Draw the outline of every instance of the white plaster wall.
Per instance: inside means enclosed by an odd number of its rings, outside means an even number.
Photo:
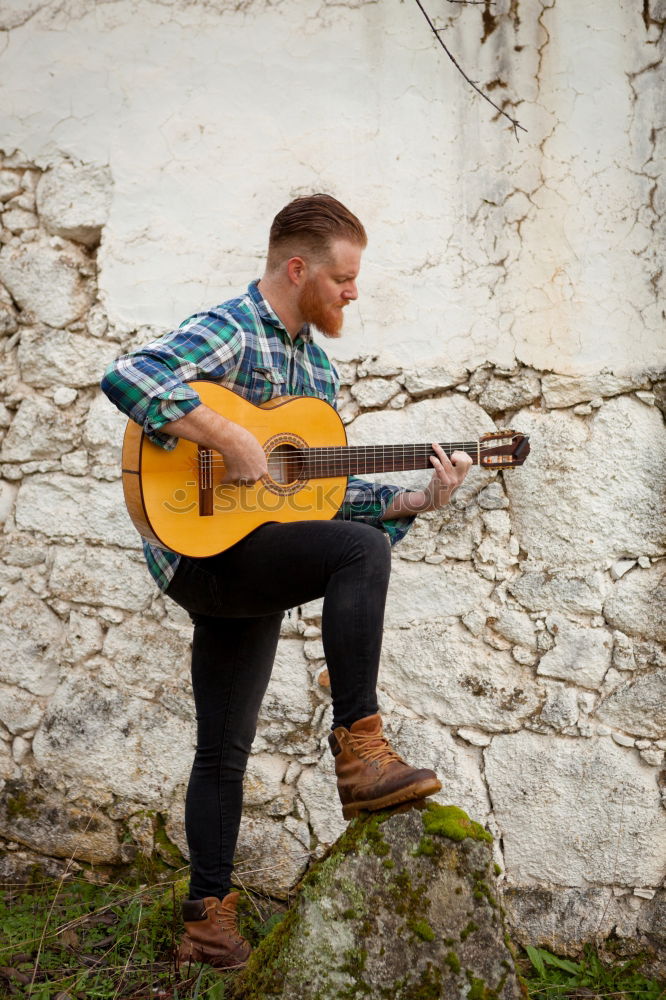
[[[451,509],[422,518],[395,552],[381,684],[382,706],[392,736],[414,763],[435,766],[446,780],[442,800],[458,802],[493,829],[514,927],[524,940],[566,950],[597,934],[664,934],[659,901],[665,866],[664,759],[664,512],[666,492],[664,303],[662,10],[657,3],[500,0],[491,8],[430,3],[448,42],[472,76],[510,106],[528,131],[519,140],[464,83],[436,46],[415,4],[393,0],[306,5],[297,1],[224,3],[0,0],[0,524],[0,780],[7,781],[0,821],[10,872],[39,854],[113,863],[153,849],[153,810],[164,816],[168,835],[183,848],[182,801],[192,744],[187,622],[151,585],[121,499],[117,460],[124,421],[98,393],[97,380],[108,359],[202,307],[234,294],[261,271],[269,219],[291,196],[323,188],[360,213],[370,233],[358,298],[342,340],[328,345],[341,364],[343,414],[352,441],[407,441],[475,435],[509,422],[532,435],[533,453],[523,470],[503,477],[475,471]],[[329,720],[318,602],[288,618],[250,767],[239,866],[245,880],[281,892],[303,871],[314,835],[319,850],[342,830],[325,740]],[[71,817],[96,819],[73,844]]]
[[[447,40],[476,80],[495,85],[492,95],[512,102],[527,131],[517,144],[507,123],[492,124],[493,110],[470,91],[434,42],[415,4],[395,1],[309,5],[296,2],[231,4],[123,2],[87,4],[69,0],[3,7],[5,24],[21,24],[2,33],[0,126],[7,152],[16,147],[42,167],[62,157],[110,165],[116,189],[101,252],[101,291],[111,319],[126,330],[140,323],[171,326],[205,302],[219,301],[260,270],[268,218],[294,194],[315,188],[336,192],[363,216],[371,235],[357,315],[350,317],[351,335],[336,349],[341,358],[383,348],[401,351],[407,340],[415,358],[443,352],[460,363],[528,364],[561,372],[595,371],[603,343],[603,364],[612,370],[662,363],[664,356],[657,235],[663,197],[657,185],[662,139],[656,56],[659,28],[646,28],[638,2],[497,3],[493,8],[496,27],[483,43],[482,8],[439,5]]]

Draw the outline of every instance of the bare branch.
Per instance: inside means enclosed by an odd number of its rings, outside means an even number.
[[[516,139],[518,140],[518,129],[526,131],[528,130],[512,117],[492,100],[487,94],[483,92],[475,82],[469,78],[440,36],[443,29],[436,28],[420,0],[415,0],[437,41],[463,77],[472,88],[497,111],[511,122]],[[455,2],[463,2],[463,0],[455,0]],[[464,2],[469,2],[469,0],[464,0]]]

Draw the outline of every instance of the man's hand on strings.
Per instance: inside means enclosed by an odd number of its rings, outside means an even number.
[[[430,461],[434,468],[433,476],[428,486],[424,491],[426,499],[426,510],[432,510],[440,508],[449,503],[454,493],[465,479],[473,463],[472,459],[467,453],[455,450],[449,458],[438,443],[433,442],[432,447],[435,454],[430,456]]]
[[[433,476],[428,486],[422,490],[398,493],[394,496],[389,506],[383,515],[381,520],[389,520],[439,509],[449,503],[456,489],[461,485],[473,463],[471,458],[467,453],[455,450],[449,458],[438,443],[432,443],[434,455],[430,456],[430,461],[434,468]]]

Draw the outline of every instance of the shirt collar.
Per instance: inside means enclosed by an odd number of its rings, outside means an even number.
[[[248,285],[248,293],[252,299],[256,306],[262,321],[269,325],[281,330],[289,337],[289,335],[284,325],[267,301],[263,297],[258,288],[258,283],[260,279],[255,279]],[[306,342],[312,342],[312,336],[309,324],[304,324],[294,340],[294,344],[299,338]]]

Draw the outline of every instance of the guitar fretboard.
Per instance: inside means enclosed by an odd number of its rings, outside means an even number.
[[[303,449],[295,453],[301,459],[306,476],[314,478],[370,474],[388,471],[401,471],[433,468],[429,457],[434,454],[431,444],[408,444],[400,445],[343,446]],[[440,445],[445,453],[450,456],[454,451],[463,451],[470,455],[474,464],[478,464],[480,452],[478,440],[471,442],[447,442]]]

